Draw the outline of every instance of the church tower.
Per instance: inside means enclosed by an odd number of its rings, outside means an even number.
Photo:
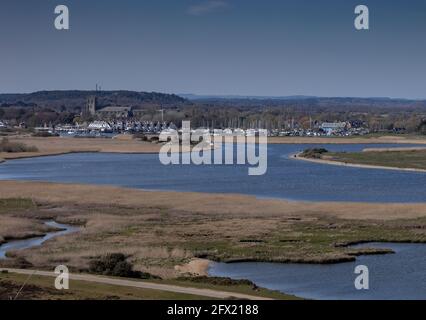
[[[95,116],[97,107],[97,100],[96,96],[90,96],[89,98],[88,96],[86,107],[86,114],[89,116]]]
[[[91,96],[87,98],[86,105],[84,109],[83,116],[86,117],[92,117],[96,115],[97,103],[98,102],[96,96]]]

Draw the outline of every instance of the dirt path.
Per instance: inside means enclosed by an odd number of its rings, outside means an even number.
[[[146,282],[134,280],[128,280],[90,275],[82,274],[70,274],[70,280],[74,280],[91,282],[128,287],[147,289],[157,290],[178,293],[195,295],[218,299],[224,299],[235,298],[243,300],[273,300],[268,298],[230,292],[207,289],[203,289],[171,285]],[[18,269],[6,269],[0,268],[0,272],[6,271],[12,273],[28,275],[52,277],[57,277],[57,275],[52,272]]]

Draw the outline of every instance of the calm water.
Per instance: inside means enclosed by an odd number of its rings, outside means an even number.
[[[310,299],[357,299],[426,299],[426,245],[420,244],[401,244],[389,243],[383,244],[374,243],[361,245],[367,247],[389,248],[394,250],[396,254],[367,256],[359,256],[356,262],[328,265],[288,264],[264,263],[237,263],[233,264],[215,263],[210,267],[209,274],[213,276],[229,277],[236,279],[249,279],[259,286]],[[370,289],[359,291],[355,289],[354,282],[356,276],[354,272],[356,265],[366,265],[369,269],[369,279]]]
[[[108,184],[127,187],[160,190],[168,190],[225,193],[240,193],[258,196],[294,200],[319,201],[403,202],[426,202],[426,173],[354,168],[325,165],[289,159],[290,155],[310,147],[320,147],[316,145],[268,145],[268,170],[265,176],[248,176],[248,167],[232,165],[201,166],[189,165],[163,166],[155,154],[108,154],[86,153],[8,161],[0,165],[0,179],[36,180],[98,184]],[[395,145],[323,145],[331,151],[358,151],[368,147],[391,147]]]
[[[51,221],[44,223],[47,225],[54,228],[63,229],[62,231],[53,232],[49,233],[42,237],[37,237],[21,240],[11,241],[4,244],[0,246],[0,260],[6,258],[6,253],[9,251],[26,249],[42,245],[45,242],[50,239],[79,231],[79,228],[63,224],[60,224],[53,221]]]

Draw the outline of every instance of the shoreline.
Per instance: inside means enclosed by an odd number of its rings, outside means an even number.
[[[59,223],[53,220],[46,219],[41,222],[46,226],[50,228],[44,232],[36,233],[31,233],[18,237],[17,236],[3,237],[4,242],[0,240],[0,250],[3,245],[9,245],[14,242],[16,242],[28,240],[32,240],[41,239],[53,234],[66,231],[74,227],[74,226],[70,225],[66,225],[68,229],[65,228],[53,227],[47,223],[52,222],[59,224]],[[26,248],[12,249],[11,251],[17,251],[29,249],[34,246],[27,246]],[[4,259],[0,255],[0,260],[7,259],[7,254],[9,251],[4,251]]]
[[[85,153],[138,154],[159,154],[166,151],[161,150],[167,143],[159,143],[145,142],[135,139],[121,140],[123,139],[105,139],[83,138],[75,139],[71,138],[55,137],[44,138],[34,137],[17,137],[9,139],[12,142],[23,143],[23,144],[36,147],[39,150],[35,152],[18,152],[14,153],[0,152],[0,163],[10,160],[24,159],[72,154]],[[195,150],[204,150],[204,148],[210,149],[210,146],[201,148],[192,146],[173,145],[169,147],[171,153],[186,153]]]
[[[174,269],[178,272],[184,275],[184,274],[188,274],[192,276],[207,276],[209,277],[208,271],[210,267],[210,265],[215,262],[214,261],[207,259],[206,259],[197,258],[193,259],[187,263],[182,265],[175,265]]]
[[[144,142],[130,137],[126,139],[105,139],[83,138],[76,139],[72,138],[54,137],[41,138],[41,137],[18,136],[8,137],[11,142],[23,143],[27,145],[36,147],[39,151],[35,152],[6,153],[4,152],[0,153],[0,163],[9,160],[23,159],[48,156],[55,156],[76,153],[108,153],[131,154],[158,154],[163,145],[149,142]],[[426,145],[426,140],[421,137],[399,137],[383,136],[381,137],[353,137],[349,138],[345,137],[269,137],[267,144],[411,144]]]
[[[368,169],[377,169],[397,171],[414,172],[422,173],[426,173],[426,169],[407,168],[393,167],[389,166],[371,165],[351,163],[344,162],[331,160],[320,159],[316,159],[306,158],[299,155],[303,152],[299,152],[299,153],[291,155],[289,158],[291,159],[310,162],[321,164],[348,167]]]
[[[28,152],[8,153],[4,152],[0,153],[0,161],[47,156],[52,156],[75,153],[118,153],[141,154],[157,154],[160,152],[162,145],[149,142],[145,142],[134,139],[130,140],[110,139],[98,139],[86,138],[76,139],[57,137],[40,138],[38,137],[27,137],[20,136],[8,138],[11,143],[22,143],[28,146],[36,147],[38,151],[34,152]]]
[[[212,264],[217,263],[231,264],[242,263],[266,263],[312,265],[334,265],[342,263],[357,261],[357,258],[361,256],[372,255],[382,255],[397,254],[394,250],[386,248],[386,244],[390,243],[405,244],[422,244],[426,245],[426,241],[400,241],[396,242],[382,241],[366,241],[360,240],[349,243],[338,245],[336,246],[339,247],[350,248],[357,245],[362,244],[379,243],[383,244],[383,248],[371,248],[367,247],[363,248],[352,248],[356,251],[349,253],[349,257],[345,257],[320,261],[314,261],[299,259],[291,259],[283,261],[273,261],[262,259],[233,259],[226,261],[217,261],[206,259],[196,258],[183,265],[176,265],[175,269],[182,273],[186,273],[192,276],[206,276],[210,277],[209,270]]]
[[[66,151],[55,153],[38,154],[30,155],[23,155],[13,156],[13,153],[11,153],[12,156],[5,158],[0,158],[0,163],[5,162],[9,160],[18,160],[22,159],[39,158],[44,157],[57,156],[73,154],[95,153],[114,154],[158,154],[158,152],[122,152],[102,151],[98,150],[94,151],[89,151],[86,150],[82,151]]]

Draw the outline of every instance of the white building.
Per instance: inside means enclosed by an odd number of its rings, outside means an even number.
[[[107,132],[112,131],[112,127],[108,122],[104,121],[95,121],[91,123],[90,123],[88,127],[89,130],[99,131],[103,132]]]
[[[327,135],[331,135],[335,133],[344,131],[347,127],[347,123],[345,122],[339,122],[329,123],[325,122],[327,123],[322,123],[321,127],[320,127]]]

